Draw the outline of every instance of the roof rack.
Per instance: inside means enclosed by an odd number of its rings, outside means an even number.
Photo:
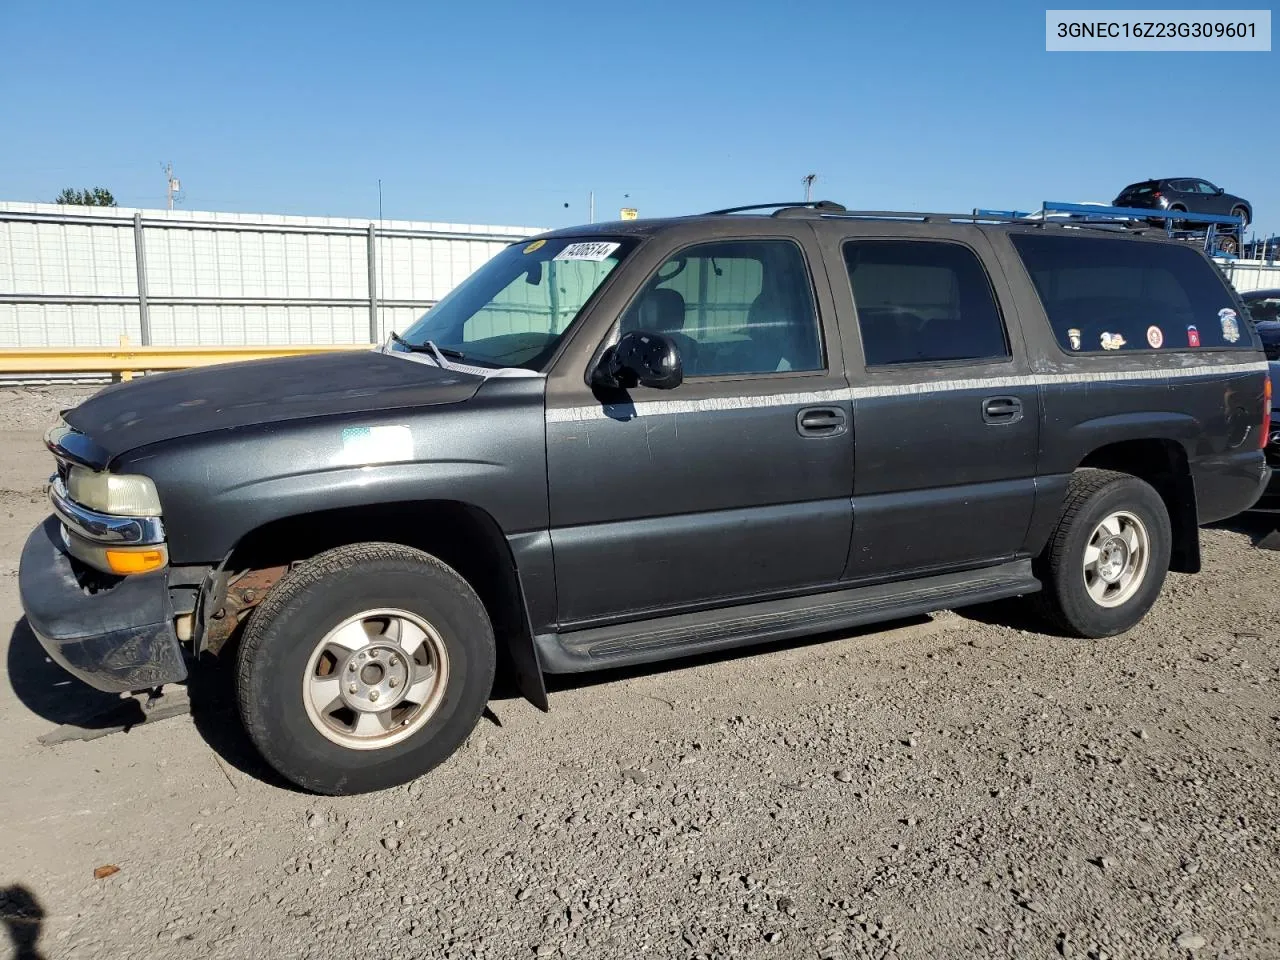
[[[818,201],[805,201],[746,205],[710,211],[702,215],[708,216],[723,215],[759,210],[776,209],[780,214],[785,209],[811,209],[815,212],[843,212],[846,207],[833,201],[822,200]]]
[[[1206,252],[1216,255],[1220,252],[1218,241],[1222,233],[1234,236],[1237,246],[1243,238],[1243,220],[1238,217],[1153,209],[1044,201],[1039,212],[1020,215],[1026,220],[1043,224],[1056,221],[1062,226],[1119,229],[1136,232],[1159,228],[1158,222],[1162,220],[1165,234],[1172,239],[1200,241],[1203,234],[1203,245]]]
[[[1194,217],[1194,223],[1239,227],[1243,221],[1238,217],[1143,208],[1116,207],[1100,204],[1055,202],[1045,201],[1037,212],[1003,211],[975,209],[974,215],[993,215],[1015,219],[1043,220],[1048,215],[1057,214],[1059,219],[1069,219],[1101,223],[1114,222],[1162,220],[1170,224],[1179,221],[1193,222],[1188,219]]]
[[[897,221],[970,223],[975,222],[1005,222],[1017,218],[1001,215],[993,211],[976,211],[969,213],[955,213],[908,211],[851,210],[828,214],[817,211],[815,215],[837,219],[847,219]],[[804,214],[797,212],[796,216]]]
[[[945,213],[910,211],[849,210],[834,201],[806,201],[790,203],[755,204],[712,211],[705,215],[722,215],[761,210],[773,210],[772,216],[782,218],[799,217],[933,223],[980,224],[1011,223],[1031,226],[1102,230],[1108,232],[1141,233],[1159,227],[1151,221],[1163,221],[1166,234],[1172,238],[1199,240],[1203,233],[1205,250],[1216,253],[1219,226],[1239,237],[1244,225],[1239,217],[1193,213],[1195,224],[1205,226],[1194,230],[1185,229],[1189,214],[1154,209],[1115,207],[1103,205],[1044,201],[1038,211],[1000,210],[977,208],[968,213]],[[1182,228],[1175,225],[1177,221],[1184,221]]]
[[[828,217],[856,219],[972,222],[976,220],[986,222],[998,222],[1025,217],[1025,214],[999,214],[994,211],[974,211],[970,213],[939,213],[912,211],[849,210],[841,204],[827,200],[780,203],[765,203],[732,207],[707,212],[702,216],[715,216],[762,210],[774,210],[772,216],[781,218],[796,217]]]

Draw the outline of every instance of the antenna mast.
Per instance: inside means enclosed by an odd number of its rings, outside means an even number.
[[[807,203],[811,202],[812,187],[817,178],[816,173],[811,173],[801,178],[805,188],[805,202]]]

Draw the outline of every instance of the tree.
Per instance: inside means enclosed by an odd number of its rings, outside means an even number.
[[[110,191],[102,187],[97,187],[90,189],[78,190],[71,188],[63,189],[54,202],[63,205],[77,205],[111,207],[116,207],[116,201]]]

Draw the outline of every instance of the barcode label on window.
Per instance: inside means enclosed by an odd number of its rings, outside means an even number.
[[[557,260],[582,260],[599,262],[604,260],[608,257],[621,245],[616,242],[580,242],[568,245],[553,258]]]

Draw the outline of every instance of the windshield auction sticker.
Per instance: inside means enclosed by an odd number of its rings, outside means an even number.
[[[615,242],[580,242],[570,244],[554,256],[554,260],[583,260],[601,262],[610,256],[621,245]]]
[[[1271,10],[1187,10],[1046,10],[1046,50],[1058,52],[1085,51],[1109,51],[1113,52],[1220,51],[1230,52],[1271,51]]]

